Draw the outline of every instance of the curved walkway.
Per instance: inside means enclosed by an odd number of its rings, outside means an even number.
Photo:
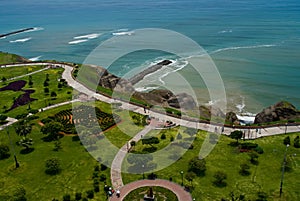
[[[131,146],[130,143],[132,141],[138,141],[150,131],[154,128],[150,125],[151,126],[147,126],[122,147],[116,155],[112,163],[111,168],[111,177],[112,187],[113,185],[114,189],[118,189],[124,186],[122,179],[122,173],[121,175],[122,165],[123,161]]]
[[[136,189],[141,187],[154,186],[159,186],[168,189],[174,193],[175,193],[178,198],[179,201],[192,201],[192,198],[190,194],[186,191],[185,191],[183,187],[179,185],[172,182],[165,180],[157,179],[155,180],[141,180],[134,182],[130,183],[126,185],[120,189],[120,199],[119,197],[118,199],[116,195],[112,195],[114,196],[110,198],[110,201],[120,201],[124,199],[128,193]]]

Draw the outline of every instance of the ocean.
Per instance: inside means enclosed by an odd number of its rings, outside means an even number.
[[[229,109],[239,113],[257,113],[265,107],[285,99],[300,108],[300,0],[273,0],[269,1],[255,0],[211,0],[165,0],[161,1],[149,0],[142,1],[134,0],[121,1],[113,0],[88,0],[84,1],[74,0],[12,0],[0,2],[0,34],[9,32],[24,28],[35,27],[33,31],[26,32],[9,36],[0,39],[0,51],[18,54],[33,60],[43,60],[50,59],[83,63],[90,52],[104,41],[113,37],[121,37],[125,35],[135,37],[134,30],[148,28],[159,28],[179,32],[195,41],[210,55],[218,69],[225,85]],[[149,66],[164,59],[173,59],[174,63],[171,71],[165,71],[151,77],[158,82],[164,83],[173,72],[179,72],[188,77],[195,86],[195,91],[205,94],[205,87],[202,81],[193,78],[192,70],[183,58],[179,59],[167,53],[158,51],[145,51],[125,56],[109,67],[110,71],[120,76],[124,75],[131,70],[143,66]],[[201,104],[213,104],[204,94],[204,98],[200,100]],[[95,64],[102,66],[101,62]]]

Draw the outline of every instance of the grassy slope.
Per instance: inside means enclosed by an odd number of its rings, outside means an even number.
[[[6,53],[2,52],[0,52],[0,64],[18,63],[24,62],[27,61],[26,59],[22,57],[15,54]]]
[[[0,68],[0,70],[1,80],[3,76],[4,77],[7,79],[23,75],[36,71],[40,69],[44,68],[44,66],[36,66],[32,65],[34,66],[28,66],[14,67],[4,68]]]

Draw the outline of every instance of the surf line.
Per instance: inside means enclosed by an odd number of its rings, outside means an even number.
[[[16,34],[31,30],[35,29],[31,27],[31,28],[20,29],[20,30],[15,31],[4,34],[0,34],[0,38],[5,37],[7,36]]]

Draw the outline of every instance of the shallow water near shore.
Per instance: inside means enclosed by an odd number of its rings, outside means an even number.
[[[77,0],[47,1],[30,1],[13,0],[1,2],[0,10],[0,33],[2,34],[29,27],[37,27],[34,31],[17,34],[0,39],[0,51],[15,53],[28,58],[41,59],[51,59],[77,62],[82,63],[88,54],[103,41],[109,38],[126,36],[135,37],[134,30],[151,27],[169,29],[183,34],[194,40],[210,54],[220,72],[226,88],[228,104],[229,108],[237,112],[242,112],[258,113],[262,108],[283,100],[289,101],[300,109],[300,56],[300,34],[299,30],[300,20],[300,2],[295,0],[263,2],[258,0],[250,1],[227,1],[223,0],[213,1],[184,0],[159,2],[154,0],[142,1],[132,0],[124,2],[115,0],[111,1],[106,0],[102,1],[90,0],[83,2]],[[150,66],[157,61],[165,59],[177,59],[165,53],[159,52],[143,52],[120,60],[110,67],[113,73],[124,75],[134,68],[142,66]],[[205,87],[198,79],[193,80],[190,69],[184,65],[184,59],[173,66],[173,70],[189,77],[197,92],[205,94]],[[156,77],[160,83],[167,81],[170,75],[166,72]],[[208,103],[209,99],[204,95],[200,102]]]

